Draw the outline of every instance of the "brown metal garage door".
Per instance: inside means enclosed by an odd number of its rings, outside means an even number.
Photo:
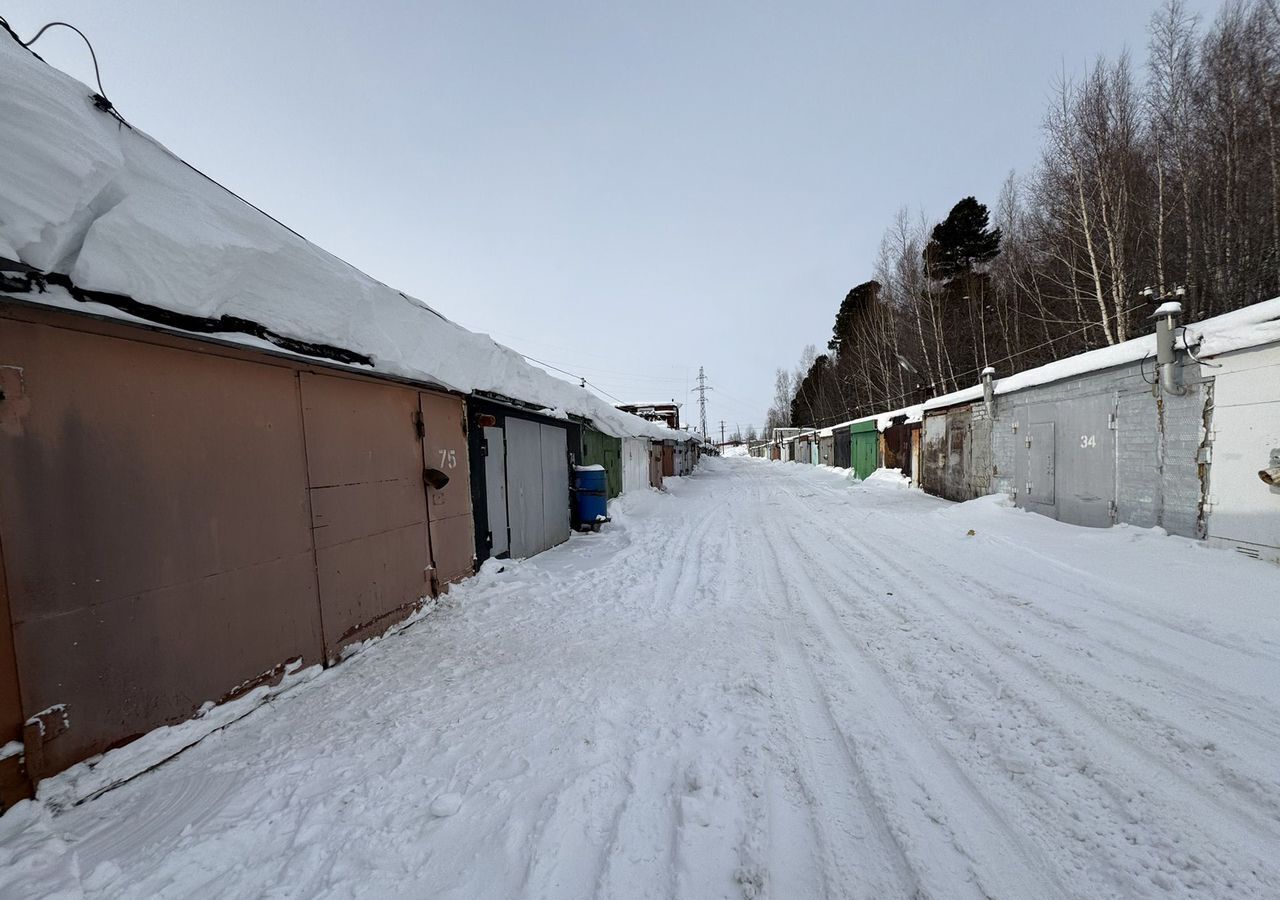
[[[317,574],[326,652],[330,661],[339,658],[342,647],[380,632],[431,595],[431,565],[422,456],[418,438],[419,392],[413,388],[304,372],[300,375]]]
[[[441,489],[428,485],[427,492],[431,547],[437,590],[447,590],[447,586],[472,574],[475,560],[474,527],[472,518],[465,408],[462,398],[422,391],[418,399],[425,430],[422,449],[425,466],[444,472],[450,479]]]
[[[14,375],[0,404],[0,526],[23,710],[45,723],[44,739],[35,738],[27,758],[35,776],[51,773],[165,723],[183,721],[205,700],[222,698],[236,686],[276,671],[290,657],[318,662],[322,651],[296,375],[285,368],[16,318],[0,317],[0,365]]]

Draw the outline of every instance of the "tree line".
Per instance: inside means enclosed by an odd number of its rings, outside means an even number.
[[[794,371],[779,369],[765,427],[825,425],[910,404],[977,383],[981,369],[992,365],[1001,376],[1144,334],[1154,300],[1180,292],[1186,322],[1198,320],[1280,295],[1280,0],[1230,0],[1207,25],[1187,11],[1181,0],[1171,0],[1151,18],[1147,64],[1138,72],[1129,56],[1098,58],[1080,79],[1059,79],[1043,121],[1043,149],[1037,168],[1024,178],[1011,173],[991,205],[963,197],[940,223],[901,210],[884,234],[870,279],[852,288],[839,305],[825,353],[808,345]]]

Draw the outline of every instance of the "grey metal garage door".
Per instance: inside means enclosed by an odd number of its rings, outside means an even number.
[[[542,549],[546,549],[568,540],[570,531],[569,493],[567,447],[567,435],[565,429],[543,424],[541,430],[543,501],[543,528]]]
[[[491,537],[490,554],[495,557],[507,552],[509,546],[508,537],[508,516],[506,474],[506,455],[503,429],[498,427],[484,427],[483,434],[486,449],[484,474],[487,517]]]
[[[518,559],[526,558],[567,540],[569,533],[567,437],[563,428],[508,416],[506,420],[506,464],[511,556]]]
[[[1108,527],[1114,520],[1116,486],[1115,396],[1107,393],[1036,405],[1019,412],[1016,419],[1025,424],[1015,456],[1015,485],[1018,506],[1073,524],[1097,527]]]

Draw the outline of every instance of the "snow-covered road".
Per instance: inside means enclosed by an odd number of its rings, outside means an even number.
[[[37,896],[56,885],[86,897],[799,898],[1280,897],[1280,569],[1146,530],[1082,530],[1002,507],[992,498],[956,506],[886,483],[852,484],[833,471],[735,458],[706,461],[695,477],[675,480],[670,493],[627,497],[608,531],[474,579],[417,624],[279,697],[155,771],[60,815],[27,803],[0,819],[0,862],[14,875],[0,893]]]

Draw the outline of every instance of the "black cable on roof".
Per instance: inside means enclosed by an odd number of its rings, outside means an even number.
[[[48,23],[41,27],[31,39],[27,41],[17,40],[23,47],[29,49],[48,29],[58,26],[66,27],[79,35],[88,47],[93,65],[99,93],[93,95],[94,104],[96,108],[111,115],[128,128],[133,127],[122,117],[108,98],[102,85],[99,66],[94,49],[89,39],[82,31],[72,24],[62,21],[55,21]],[[6,24],[6,29],[12,32]]]

